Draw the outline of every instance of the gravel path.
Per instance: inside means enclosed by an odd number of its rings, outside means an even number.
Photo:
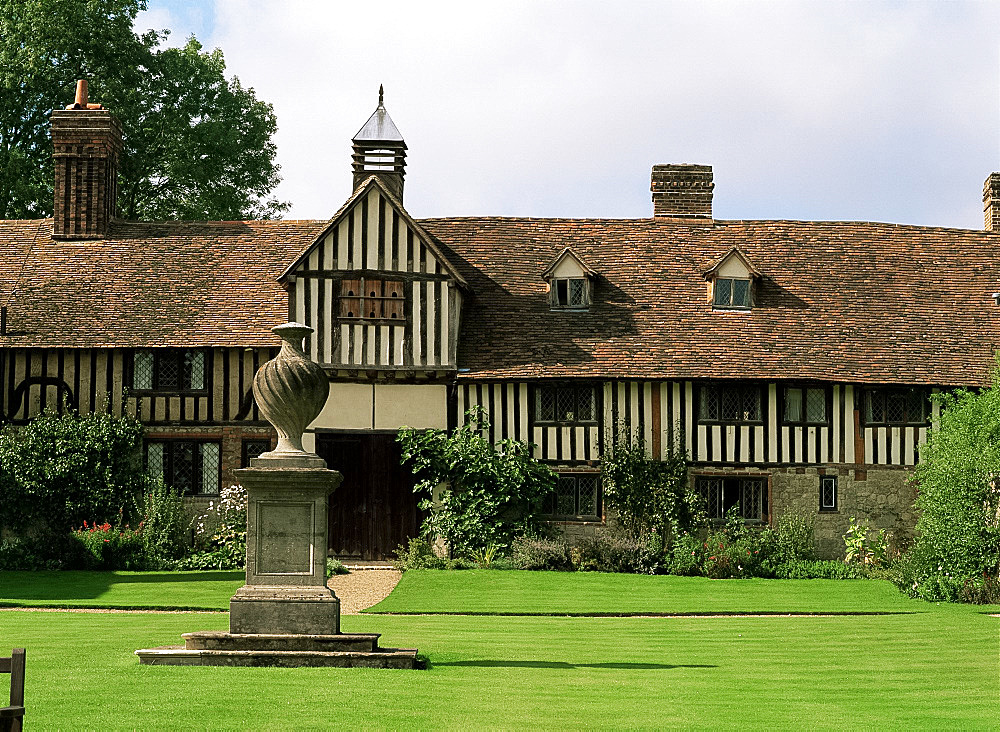
[[[399,570],[378,568],[379,569],[356,569],[345,575],[335,575],[328,580],[328,585],[341,600],[341,614],[357,614],[361,611],[376,604],[389,595],[399,581],[401,574]]]

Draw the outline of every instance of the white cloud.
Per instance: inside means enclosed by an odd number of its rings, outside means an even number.
[[[375,107],[378,84],[385,83],[387,108],[410,146],[405,203],[413,215],[649,216],[649,166],[663,162],[699,162],[716,166],[716,215],[729,218],[867,219],[980,227],[982,179],[998,165],[998,49],[995,35],[1000,5],[959,3],[663,2],[424,2],[334,3],[315,0],[220,0],[200,10],[215,23],[205,44],[223,48],[230,71],[274,105],[280,126],[277,142],[284,181],[277,194],[293,202],[292,217],[329,217],[350,193],[350,139]],[[163,2],[153,2],[149,16],[157,17]]]

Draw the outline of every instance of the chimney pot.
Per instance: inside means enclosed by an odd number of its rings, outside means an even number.
[[[88,103],[88,81],[84,79],[77,80],[75,104],[75,108],[85,108]]]
[[[655,218],[686,218],[713,219],[712,206],[714,185],[712,167],[704,165],[679,164],[653,165],[651,177],[651,190]]]

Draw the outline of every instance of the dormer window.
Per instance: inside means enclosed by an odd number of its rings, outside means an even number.
[[[597,273],[589,267],[570,248],[565,248],[553,261],[541,276],[548,283],[550,307],[554,310],[587,310],[593,301],[593,284]]]
[[[720,277],[715,280],[713,305],[717,308],[740,309],[749,309],[751,305],[750,293],[751,289],[751,280],[747,279],[727,278]]]
[[[340,286],[339,313],[341,318],[352,319],[383,320],[404,320],[404,311],[403,282],[366,277],[355,279],[343,279]]]
[[[551,303],[553,308],[585,308],[590,305],[587,279],[581,278],[558,278],[552,280],[552,296]]]
[[[753,305],[755,281],[760,279],[760,273],[750,262],[746,255],[734,246],[710,268],[703,273],[709,284],[709,300],[714,310],[738,310],[749,311]]]

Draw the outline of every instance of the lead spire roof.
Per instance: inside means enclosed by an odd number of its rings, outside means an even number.
[[[378,107],[365,124],[353,138],[352,142],[367,141],[392,142],[404,142],[403,138],[384,107],[384,94],[382,85],[380,85]]]

